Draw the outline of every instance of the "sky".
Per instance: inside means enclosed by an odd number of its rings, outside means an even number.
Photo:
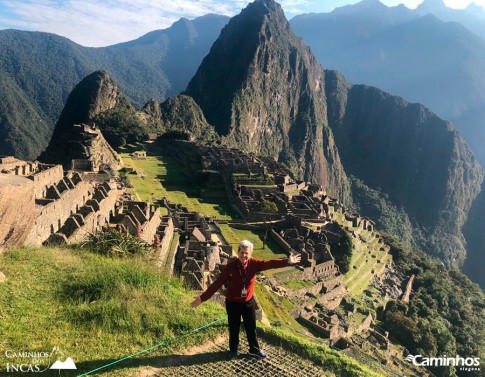
[[[151,31],[166,28],[182,17],[192,19],[208,13],[224,14],[230,16],[237,14],[251,1],[243,0],[0,0],[0,29],[10,28],[24,30],[49,32],[64,36],[83,46],[100,47],[135,39]],[[313,12],[319,13],[332,11],[336,7],[355,3],[360,0],[279,0],[288,19],[298,14]],[[485,0],[444,0],[446,6],[454,8],[465,8],[471,1],[485,8]],[[385,5],[392,6],[402,3],[413,9],[423,0],[381,0]]]

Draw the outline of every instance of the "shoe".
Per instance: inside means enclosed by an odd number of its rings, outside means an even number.
[[[229,354],[229,359],[234,360],[232,359],[236,359],[238,355],[237,352],[238,351],[229,351],[228,356]]]
[[[260,350],[254,351],[255,350],[251,351],[251,350],[247,353],[249,353],[249,355],[257,357],[263,359],[267,357],[267,355],[264,351]]]

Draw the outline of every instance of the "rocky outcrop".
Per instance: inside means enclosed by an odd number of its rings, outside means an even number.
[[[258,154],[269,156],[287,164],[299,176],[308,181],[324,184],[330,194],[348,203],[349,198],[349,187],[331,131],[328,126],[325,87],[325,73],[308,48],[293,34],[280,6],[272,0],[257,0],[249,5],[224,28],[188,86],[187,91],[201,107],[209,123],[213,125],[219,134],[225,135],[228,143]]]
[[[52,139],[54,140],[59,137],[66,131],[70,130],[73,125],[77,124],[88,123],[98,114],[115,107],[121,102],[127,102],[126,98],[119,91],[116,83],[103,71],[96,71],[84,78],[73,90],[70,94],[63,110],[56,125]]]
[[[74,89],[69,96],[65,106],[58,121],[49,145],[39,158],[40,161],[51,163],[61,163],[66,168],[70,168],[73,159],[82,159],[89,158],[87,149],[90,140],[86,140],[83,127],[75,127],[78,125],[91,123],[95,116],[108,110],[121,105],[129,104],[126,98],[118,89],[116,83],[110,79],[106,72],[100,71],[96,71],[82,80]]]
[[[189,137],[198,140],[203,140],[207,141],[217,139],[218,136],[213,127],[207,122],[201,109],[190,96],[183,95],[178,95],[168,99],[160,105],[160,113],[159,117],[161,120],[163,132],[169,132],[174,131],[187,133]]]

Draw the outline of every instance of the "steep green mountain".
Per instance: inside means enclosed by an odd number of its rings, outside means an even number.
[[[37,149],[39,144],[46,145],[49,140],[48,136],[51,132],[50,127],[50,120],[45,116],[40,108],[31,102],[31,101],[12,79],[8,77],[0,78],[0,93],[2,93],[0,100],[0,154],[9,155],[13,155],[28,156],[31,150]],[[23,126],[35,119],[35,127],[25,127]]]
[[[484,173],[463,140],[448,122],[442,120],[422,105],[413,104],[375,88],[359,85],[353,86],[337,72],[322,69],[310,51],[292,32],[279,6],[273,0],[257,0],[230,21],[224,29],[188,86],[187,91],[201,107],[207,119],[228,143],[277,158],[295,169],[306,179],[323,184],[332,195],[344,196],[347,204],[352,201],[348,198],[346,173],[350,175],[353,199],[357,208],[376,219],[380,227],[399,235],[411,246],[418,246],[441,258],[449,265],[461,266],[466,255],[465,242],[461,230],[473,201],[479,193]]]
[[[103,48],[86,48],[67,39],[53,34],[12,30],[0,30],[0,48],[2,55],[0,62],[0,86],[3,90],[0,99],[0,154],[11,154],[24,159],[35,159],[47,145],[69,93],[82,78],[96,70],[105,70],[119,83],[120,87],[134,105],[141,106],[152,98],[161,100],[184,89],[190,79],[228,18],[224,16],[208,15],[193,20],[181,19],[168,29],[154,31],[134,41]]]
[[[396,270],[408,277],[414,274],[416,278],[413,283],[413,293],[408,304],[397,300],[391,300],[387,303],[382,325],[403,345],[414,355],[420,354],[435,357],[440,357],[444,355],[470,355],[464,357],[479,357],[482,361],[485,354],[485,294],[480,288],[461,273],[455,270],[446,270],[441,263],[420,252],[411,252],[391,238],[387,237],[386,241],[391,245],[391,251]],[[483,377],[483,370],[460,368],[454,369],[447,367],[430,367],[429,370],[436,376],[444,377],[455,376],[465,377],[470,376]]]
[[[290,21],[297,35],[301,36],[312,49],[323,66],[340,71],[352,82],[372,85],[401,96],[411,101],[424,104],[444,119],[451,121],[459,130],[481,163],[485,163],[485,94],[485,41],[457,22],[445,22],[432,15],[409,10],[403,6],[388,7],[375,0],[366,0],[355,5],[339,8],[330,13],[300,15]]]
[[[74,125],[93,124],[102,131],[103,135],[111,146],[117,148],[126,144],[145,140],[149,132],[154,132],[160,134],[176,132],[178,137],[182,135],[188,138],[204,140],[215,140],[219,139],[212,126],[207,123],[201,110],[192,98],[180,95],[170,98],[161,104],[152,99],[140,110],[136,109],[118,87],[117,83],[104,71],[96,71],[84,78],[74,89],[70,94],[57,123],[51,140],[45,151],[40,156],[38,160],[49,163],[62,163],[66,168],[70,168],[72,159],[83,159],[88,158],[86,150],[86,135],[81,128]]]
[[[412,243],[445,260],[448,265],[462,266],[466,253],[465,241],[461,231],[473,202],[479,193],[484,174],[482,169],[461,137],[451,124],[441,119],[420,104],[413,104],[375,88],[362,85],[351,85],[337,72],[327,71],[326,87],[328,92],[329,123],[333,131],[340,155],[346,172],[361,181],[361,185],[353,185],[353,191],[364,214],[380,213],[377,207],[385,199],[397,213],[395,227],[401,227],[402,233],[407,229],[408,237],[412,236]],[[381,192],[382,199],[366,200],[370,191]],[[388,230],[392,230],[390,224],[379,223]],[[385,209],[382,216],[389,215],[389,209]]]
[[[85,137],[80,127],[75,127],[75,125],[87,124],[92,122],[98,115],[115,109],[121,111],[125,109],[129,110],[134,109],[125,96],[119,91],[115,82],[103,71],[96,71],[85,78],[78,84],[70,94],[57,123],[51,140],[45,151],[39,156],[39,160],[48,163],[61,163],[65,168],[70,168],[71,160],[87,158],[85,150]],[[127,128],[118,127],[119,131],[135,134],[139,133],[143,138],[146,131],[137,129],[131,123]],[[109,128],[102,130],[109,142],[113,143],[116,135]]]
[[[464,226],[463,231],[467,244],[467,258],[463,267],[463,272],[475,282],[479,284],[485,291],[485,276],[483,272],[483,268],[485,265],[485,180],[482,184],[482,189],[480,194],[474,202],[468,216],[467,221]]]
[[[224,28],[187,88],[187,92],[201,107],[209,123],[213,125],[218,133],[225,136],[228,143],[253,152],[273,157],[286,164],[298,175],[309,181],[324,183],[330,194],[349,203],[348,183],[326,118],[325,73],[309,50],[293,33],[279,4],[272,1],[259,0],[250,4]]]

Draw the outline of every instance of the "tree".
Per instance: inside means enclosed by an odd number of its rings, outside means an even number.
[[[258,203],[255,207],[255,211],[259,212],[268,213],[278,213],[278,209],[277,205],[273,202],[268,201],[266,200],[261,201],[263,202]]]
[[[348,232],[344,230],[343,234],[340,239],[338,243],[334,247],[334,257],[336,262],[339,267],[341,273],[344,274],[350,270],[351,261],[353,249],[352,240]]]

